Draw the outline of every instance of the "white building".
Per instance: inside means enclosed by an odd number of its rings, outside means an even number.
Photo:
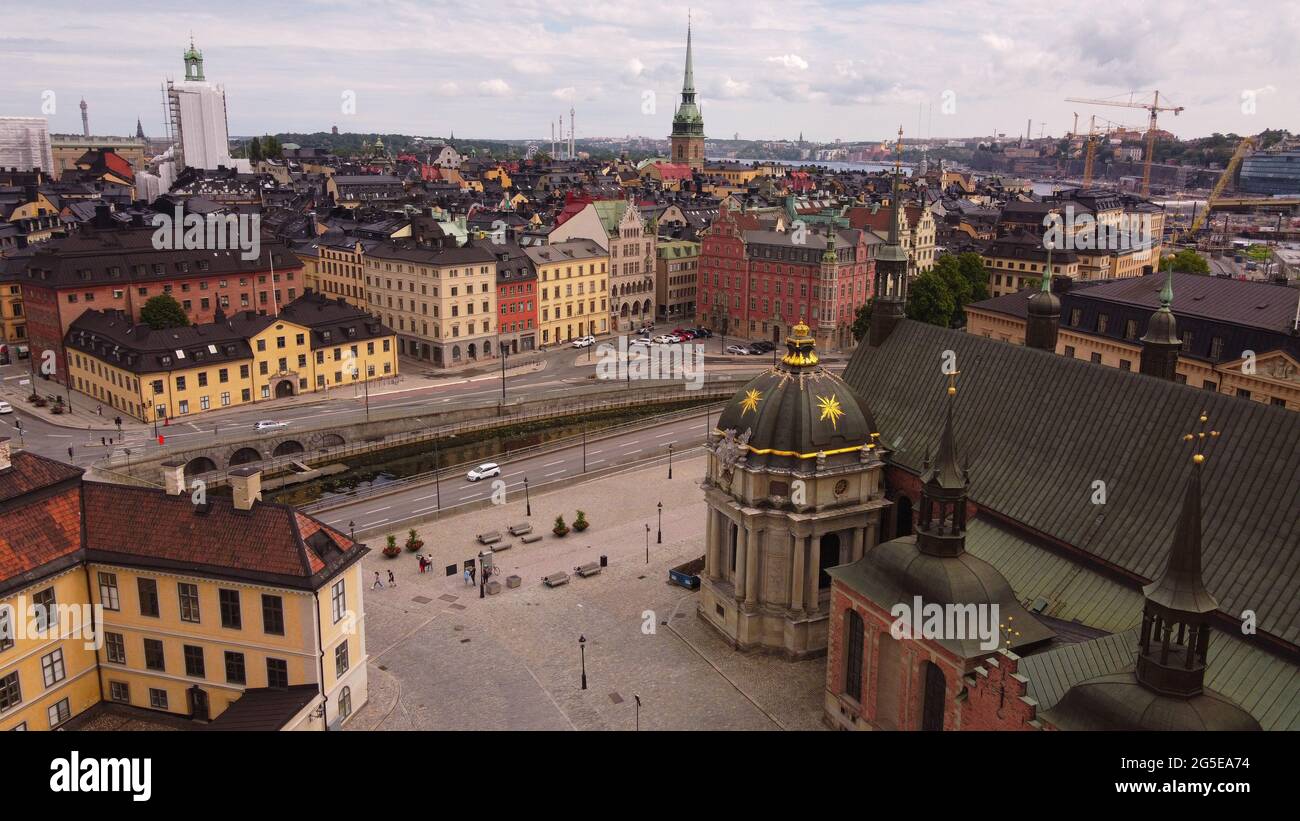
[[[52,173],[53,165],[51,146],[47,119],[42,117],[0,117],[0,168],[14,168],[25,171],[39,168],[48,174]]]
[[[190,166],[211,170],[220,167],[234,168],[235,164],[230,155],[225,94],[222,87],[207,82],[204,77],[202,55],[192,43],[184,55],[185,77],[179,82],[168,82],[168,90],[172,121],[176,131],[176,138],[178,171]]]

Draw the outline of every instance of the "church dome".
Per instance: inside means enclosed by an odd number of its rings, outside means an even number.
[[[848,384],[821,366],[807,325],[799,323],[786,342],[788,351],[777,366],[754,378],[736,394],[719,416],[717,427],[720,434],[732,429],[741,438],[748,434],[744,452],[746,468],[810,474],[819,468],[819,457],[824,457],[821,467],[860,464],[862,447],[874,445],[875,424],[865,403]]]
[[[1090,679],[1075,685],[1050,709],[1041,716],[1062,730],[1222,731],[1258,731],[1262,728],[1252,715],[1228,699],[1210,690],[1191,697],[1179,697],[1163,695],[1143,686],[1131,672],[1119,672]]]

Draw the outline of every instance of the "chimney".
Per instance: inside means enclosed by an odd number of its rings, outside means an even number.
[[[162,463],[165,492],[170,496],[182,495],[186,488],[186,483],[184,473],[185,462],[181,460],[170,460]]]
[[[12,466],[11,456],[10,437],[0,437],[0,470],[5,470]]]
[[[248,511],[252,509],[255,501],[261,501],[261,481],[260,470],[250,467],[244,467],[230,471],[228,475],[233,495],[233,505],[236,510]]]

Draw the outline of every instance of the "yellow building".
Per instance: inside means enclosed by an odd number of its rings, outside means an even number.
[[[73,387],[121,413],[146,422],[189,416],[213,410],[353,385],[398,375],[398,360],[394,333],[373,317],[345,303],[311,292],[282,308],[277,316],[240,313],[220,322],[174,329],[150,330],[113,311],[86,311],[73,323],[65,339],[69,371]]]
[[[538,305],[538,326],[541,332],[540,344],[544,346],[564,343],[580,337],[602,335],[609,332],[609,308],[607,287],[609,258],[604,248],[593,240],[578,239],[551,244],[524,248],[537,271]]]
[[[372,240],[349,239],[344,242],[333,244],[321,242],[295,252],[304,263],[304,278],[309,288],[330,298],[341,298],[349,304],[363,310],[367,307],[363,273],[366,249],[377,244]]]
[[[995,240],[983,252],[982,257],[988,280],[990,295],[995,297],[1011,294],[1039,283],[1048,266],[1047,253],[1040,238],[1031,234],[1024,233]],[[1072,280],[1089,279],[1081,274],[1079,255],[1073,251],[1061,251],[1053,250],[1051,262],[1051,275],[1055,277],[1068,277]]]
[[[261,503],[260,474],[250,468],[233,471],[231,497],[212,497],[197,506],[184,482],[182,463],[166,465],[166,491],[82,481],[82,470],[28,453],[10,454],[7,440],[0,440],[0,489],[8,506],[0,526],[0,730],[43,730],[65,725],[103,702],[113,702],[142,720],[183,717],[238,729],[322,729],[345,722],[367,699],[363,590],[359,560],[368,550],[310,517],[281,505]]]
[[[27,343],[26,322],[20,284],[12,281],[0,281],[0,338],[5,343],[15,345]]]

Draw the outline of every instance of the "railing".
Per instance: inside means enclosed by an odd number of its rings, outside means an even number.
[[[298,508],[305,512],[314,513],[368,498],[400,491],[439,480],[449,475],[453,476],[472,466],[486,462],[500,462],[510,458],[518,459],[566,449],[580,445],[585,441],[589,443],[599,441],[632,429],[655,427],[675,421],[717,412],[727,405],[725,401],[657,415],[600,429],[586,436],[579,434],[515,450],[509,450],[468,461],[446,465],[435,471],[428,471],[381,485],[358,490],[303,505]]]

